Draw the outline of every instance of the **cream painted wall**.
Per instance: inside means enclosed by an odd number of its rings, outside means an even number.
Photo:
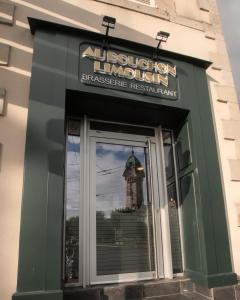
[[[16,289],[18,248],[23,175],[24,152],[29,89],[31,69],[33,38],[29,30],[27,16],[38,18],[98,32],[103,32],[101,25],[102,15],[110,15],[116,17],[117,21],[116,30],[110,31],[112,35],[152,46],[156,46],[155,35],[160,29],[171,33],[169,40],[163,47],[168,50],[208,60],[212,59],[215,63],[208,69],[209,81],[212,97],[212,105],[219,148],[219,153],[225,192],[226,206],[228,214],[229,228],[232,246],[232,254],[235,271],[240,274],[239,248],[240,242],[240,182],[240,174],[235,174],[239,179],[233,182],[229,160],[240,160],[240,140],[233,134],[236,129],[231,121],[240,120],[240,116],[234,89],[233,80],[217,10],[215,0],[209,0],[210,11],[199,9],[199,0],[193,0],[191,11],[187,6],[189,1],[184,1],[185,7],[180,0],[156,0],[156,7],[152,8],[124,0],[8,0],[4,2],[16,4],[13,26],[5,25],[0,23],[0,42],[11,46],[9,66],[0,66],[0,88],[7,89],[7,108],[5,116],[0,116],[0,141],[2,145],[0,179],[0,236],[1,240],[0,255],[0,267],[1,271],[0,286],[0,300],[9,300]],[[232,93],[226,92],[228,88],[232,89]],[[226,134],[226,126],[231,127]]]

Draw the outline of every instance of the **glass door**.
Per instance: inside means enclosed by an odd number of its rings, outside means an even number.
[[[172,203],[176,196],[168,193],[169,156],[166,150],[166,131],[162,131],[161,127],[155,128],[89,120],[85,117],[81,122],[74,120],[68,121],[66,148],[66,185],[64,247],[64,282],[66,286],[88,286],[92,284],[122,282],[161,278],[172,278],[175,271],[179,272],[180,268],[176,269],[175,256],[180,263],[181,248],[179,247],[176,257],[176,247],[180,242],[176,210]]]
[[[156,258],[157,245],[156,236],[156,228],[155,224],[156,220],[155,208],[159,206],[159,196],[158,196],[156,179],[156,161],[156,149],[155,145],[151,140],[144,137],[139,138],[135,141],[127,135],[127,139],[123,139],[124,135],[121,134],[121,138],[112,138],[113,134],[109,133],[109,137],[105,132],[105,137],[93,136],[90,139],[90,233],[90,284],[157,278],[161,265],[158,261],[160,257]]]

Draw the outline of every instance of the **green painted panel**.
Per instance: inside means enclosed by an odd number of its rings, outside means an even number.
[[[65,124],[65,91],[64,76],[66,51],[63,46],[65,41],[61,36],[38,32],[35,37],[30,99],[29,107],[25,161],[24,188],[22,207],[18,278],[18,293],[13,297],[25,299],[61,299],[62,275],[62,231],[64,186],[65,136],[64,132]],[[62,47],[57,50],[60,43]]]
[[[178,160],[178,167],[179,171],[181,171],[192,163],[191,151],[189,137],[188,123],[185,123],[180,132],[178,135],[176,147],[177,156]]]
[[[63,298],[63,291],[61,290],[54,291],[56,290],[52,291],[37,291],[31,292],[15,293],[12,298],[14,300],[62,300]]]
[[[209,100],[207,81],[205,72],[197,68],[194,68],[194,73],[196,92],[198,98],[196,110],[198,111],[199,123],[201,134],[201,145],[198,143],[201,153],[198,154],[201,159],[199,166],[199,178],[202,197],[202,225],[205,233],[207,257],[207,271],[209,274],[213,273],[228,273],[232,271],[231,261],[230,257],[229,244],[224,203],[222,185],[219,167],[218,153],[217,149],[212,116],[211,107]]]
[[[197,271],[201,271],[201,267],[200,250],[200,245],[198,224],[196,212],[196,199],[194,189],[195,189],[194,184],[194,177],[193,173],[191,173],[186,175],[180,179],[180,189],[182,210],[184,231],[185,264],[185,268]]]

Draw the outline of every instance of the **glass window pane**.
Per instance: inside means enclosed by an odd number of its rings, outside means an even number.
[[[66,196],[65,205],[66,205],[65,212],[65,283],[71,283],[78,282],[79,264],[79,210],[80,188],[80,123],[78,122],[70,121],[68,131],[66,146],[66,191],[65,198]]]
[[[97,254],[97,275],[103,275],[129,273],[146,272],[154,270],[154,253],[153,238],[152,215],[152,208],[147,193],[146,148],[103,143],[96,143],[96,210]]]
[[[155,130],[152,128],[145,127],[141,127],[130,125],[117,124],[113,123],[109,123],[93,121],[91,122],[90,123],[90,129],[93,130],[105,131],[112,132],[124,133],[137,135],[154,136],[155,136]]]
[[[169,217],[170,233],[171,245],[172,255],[173,273],[180,273],[183,271],[182,264],[181,244],[180,235],[179,220],[178,211],[178,207],[176,189],[176,184],[171,184],[173,185],[169,185],[167,190],[168,196],[168,203]]]
[[[174,160],[173,140],[171,131],[165,130],[164,129],[163,133],[164,159],[165,157],[165,168],[166,172],[165,173],[167,184],[168,203],[169,219],[170,231],[171,247],[172,255],[173,273],[179,273],[183,272],[182,263],[181,240],[180,235],[179,217],[178,202],[176,188],[175,164]]]

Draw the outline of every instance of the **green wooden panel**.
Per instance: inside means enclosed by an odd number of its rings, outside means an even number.
[[[65,142],[65,86],[64,82],[65,78],[60,71],[64,72],[66,51],[63,51],[64,41],[60,35],[55,35],[38,32],[35,37],[34,52],[28,120],[25,160],[24,189],[22,207],[19,258],[18,281],[17,293],[12,297],[18,299],[62,299],[62,234],[63,212],[64,182]],[[57,50],[60,43],[61,49]]]
[[[200,244],[198,224],[197,216],[196,211],[196,199],[194,183],[194,177],[193,173],[191,173],[186,175],[180,179],[180,185],[181,201],[183,217],[184,234],[185,262],[185,268],[190,270],[201,271]]]
[[[180,172],[182,170],[189,166],[192,162],[191,151],[189,138],[189,134],[188,123],[185,123],[177,137],[176,149],[178,162],[178,168]]]
[[[208,208],[202,215],[202,225],[204,229],[206,241],[208,274],[228,273],[232,271],[229,247],[229,242],[227,229],[225,209],[221,178],[219,168],[218,154],[217,150],[210,102],[209,101],[207,81],[205,72],[197,68],[194,68],[194,74],[196,90],[196,94],[198,95],[198,100],[196,109],[198,112],[199,121],[201,133],[201,146],[198,147],[202,150],[198,155],[201,159],[198,169],[199,169],[199,180],[201,188],[202,200],[202,208]]]

